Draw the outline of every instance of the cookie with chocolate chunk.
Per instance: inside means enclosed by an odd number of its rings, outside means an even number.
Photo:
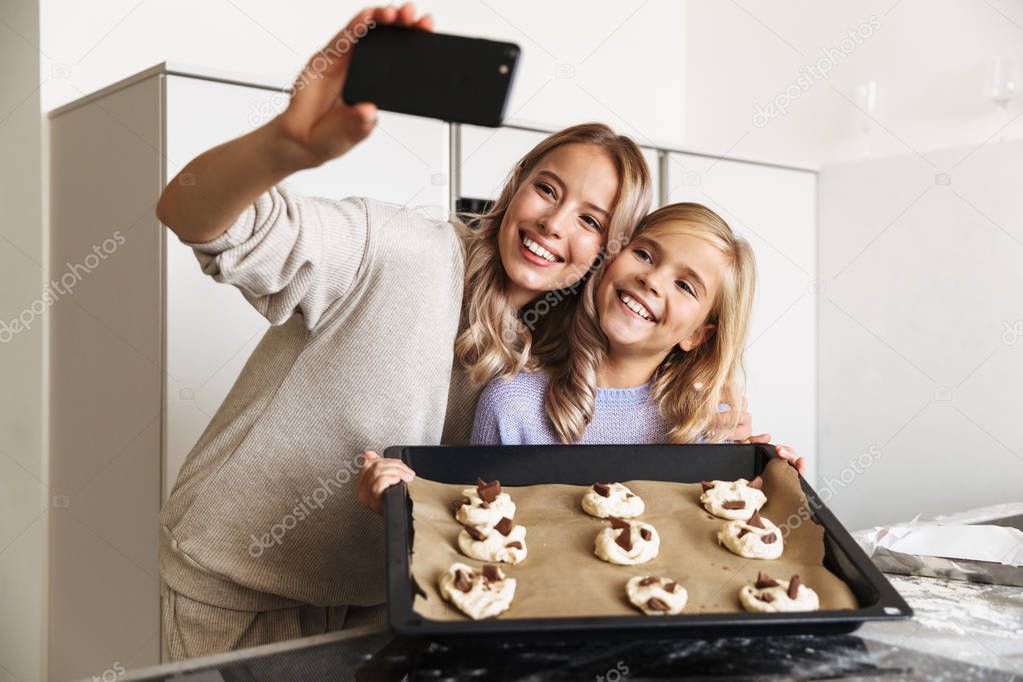
[[[508,578],[498,566],[487,565],[478,571],[463,563],[455,562],[439,577],[439,592],[443,597],[472,619],[477,620],[496,616],[509,608],[514,597],[516,582],[515,578]]]
[[[665,577],[657,576],[635,576],[627,581],[625,589],[630,602],[647,615],[676,615],[682,612],[686,604],[688,596],[687,590],[675,581]]]
[[[598,483],[592,485],[583,496],[581,504],[582,508],[587,514],[599,518],[607,518],[611,516],[622,518],[631,518],[641,515],[645,508],[643,500],[632,492],[629,488],[620,483]]]

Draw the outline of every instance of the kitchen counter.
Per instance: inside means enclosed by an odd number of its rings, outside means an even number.
[[[498,641],[488,645],[443,643],[397,637],[381,628],[360,628],[130,672],[122,680],[186,680],[190,681],[307,679],[320,680],[484,679],[489,680],[591,680],[610,682],[697,677],[768,677],[772,679],[844,679],[889,678],[903,680],[1023,680],[1023,588],[985,585],[939,579],[889,575],[890,581],[914,609],[917,615],[910,621],[867,624],[853,634],[764,638],[695,639],[527,644]]]

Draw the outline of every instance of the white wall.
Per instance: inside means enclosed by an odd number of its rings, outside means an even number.
[[[0,274],[0,415],[0,681],[41,679],[43,675],[44,617],[48,512],[47,468],[44,456],[44,317],[31,310],[32,301],[39,301],[45,279],[46,248],[43,237],[43,145],[39,95],[39,13],[37,0],[6,0],[0,7],[0,143],[4,158],[0,168]],[[11,321],[24,314],[32,328],[18,333],[11,328]]]
[[[1019,500],[1023,476],[1023,446],[1019,446],[1019,387],[1023,382],[1023,197],[1018,188],[1023,174],[1023,142],[996,142],[928,153],[937,165],[952,172],[937,175],[929,163],[913,154],[825,167],[820,174],[819,267],[824,289],[819,297],[820,445],[821,453],[819,490],[830,498],[830,506],[847,525],[858,528]]]
[[[603,120],[636,137],[679,144],[684,133],[684,5],[670,0],[630,1],[600,5],[580,0],[553,3],[534,0],[513,3],[424,0],[416,6],[435,15],[437,30],[515,41],[524,49],[521,67],[508,109],[510,117],[555,127],[593,119]],[[46,111],[162,61],[181,61],[282,79],[290,83],[309,57],[346,24],[365,2],[312,0],[292,6],[266,0],[241,3],[232,1],[111,0],[94,6],[68,0],[43,0],[43,76],[48,78],[43,88],[42,104]]]
[[[992,57],[1007,50],[1023,61],[1023,3],[1011,0],[865,0],[857,3],[838,0],[740,0],[736,2],[689,0],[686,4],[686,73],[687,143],[697,149],[780,162],[817,164],[861,158],[865,153],[880,157],[977,143],[995,134],[1023,140],[1023,118],[1000,130],[1022,111],[1020,100],[1003,112],[982,96],[986,69]],[[824,48],[839,48],[848,31],[866,23],[869,37],[854,45],[848,57],[836,56],[830,79],[807,79],[813,85],[794,98],[786,113],[759,127],[752,123],[757,104],[764,106],[797,82],[802,67],[815,65]],[[874,120],[866,120],[870,141],[865,140],[860,128],[865,120],[855,105],[857,85],[870,80],[877,80],[879,92]],[[876,29],[869,25],[873,14]]]

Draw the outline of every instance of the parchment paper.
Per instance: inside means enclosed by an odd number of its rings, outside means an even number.
[[[785,546],[782,558],[775,560],[743,559],[718,544],[716,534],[725,520],[711,516],[699,503],[701,485],[654,481],[621,481],[644,500],[646,510],[638,519],[655,526],[660,536],[660,553],[653,561],[637,566],[618,566],[600,560],[594,553],[594,537],[610,523],[584,514],[579,503],[588,487],[556,484],[502,488],[517,505],[515,522],[526,526],[527,559],[518,565],[499,564],[508,576],[518,580],[512,607],[495,618],[500,619],[642,615],[625,597],[624,584],[633,575],[663,575],[677,581],[689,591],[684,614],[744,612],[737,597],[740,587],[756,578],[758,570],[787,581],[794,572],[821,597],[821,609],[857,608],[856,598],[846,584],[822,565],[824,552],[823,529],[807,517],[805,499],[794,470],[781,460],[771,460],[765,469],[763,490],[769,500],[760,513],[783,529]],[[413,504],[414,541],[411,573],[427,597],[414,596],[413,611],[426,618],[436,620],[464,620],[468,618],[441,598],[436,587],[440,575],[456,560],[479,569],[484,563],[462,555],[456,544],[461,527],[453,517],[467,485],[443,484],[417,477],[408,485]]]

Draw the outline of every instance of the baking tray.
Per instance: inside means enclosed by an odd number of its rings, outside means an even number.
[[[849,633],[868,621],[906,620],[914,613],[803,478],[799,478],[812,518],[824,528],[824,566],[849,585],[859,604],[857,609],[825,610],[803,613],[756,614],[752,613],[693,614],[652,618],[641,616],[573,617],[442,621],[425,618],[413,610],[413,597],[418,588],[411,574],[411,556],[413,544],[412,500],[404,483],[390,487],[384,494],[386,532],[389,624],[398,635],[438,637],[481,637],[504,636],[577,639],[609,634],[616,636],[667,637],[761,636],[787,634]],[[683,483],[756,477],[777,454],[770,444],[705,444],[683,445],[654,444],[648,445],[439,446],[391,446],[385,456],[401,459],[422,478],[448,484],[475,486],[477,476],[500,481],[503,487],[547,484],[591,485],[595,481],[657,480]]]

